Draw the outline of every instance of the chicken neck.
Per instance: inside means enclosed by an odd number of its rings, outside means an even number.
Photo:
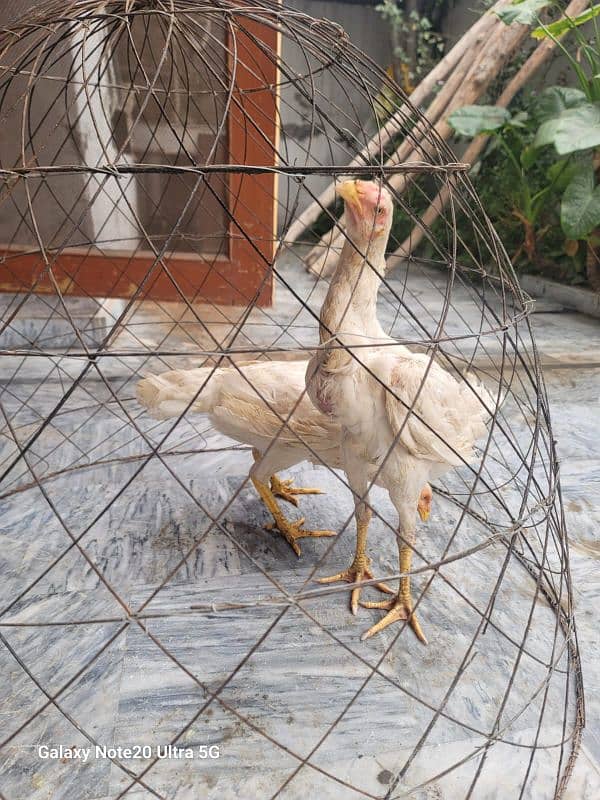
[[[376,339],[387,338],[377,319],[377,297],[381,282],[380,272],[384,272],[386,237],[376,237],[365,247],[355,246],[351,240],[345,241],[337,267],[321,310],[320,321],[320,341],[323,345],[335,334],[347,334],[338,337],[338,341],[347,344],[357,343],[352,339],[357,336]]]

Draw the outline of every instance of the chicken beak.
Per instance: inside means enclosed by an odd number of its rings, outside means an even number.
[[[430,515],[430,510],[428,507],[422,506],[419,504],[417,508],[421,521],[426,522],[427,522],[428,519]]]
[[[361,209],[361,202],[357,186],[357,182],[354,180],[347,180],[337,185],[336,190],[337,194],[341,197],[347,205],[354,209]]]

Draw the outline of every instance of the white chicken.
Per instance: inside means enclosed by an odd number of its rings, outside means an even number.
[[[251,445],[255,462],[251,471],[251,480],[274,520],[273,528],[281,533],[297,555],[302,555],[298,541],[302,537],[334,536],[336,532],[328,530],[304,530],[304,518],[292,522],[287,519],[277,501],[276,495],[298,506],[296,495],[322,493],[319,489],[294,487],[291,480],[280,480],[276,473],[305,460],[318,464],[325,464],[334,469],[342,468],[340,425],[317,410],[305,392],[306,360],[298,361],[263,361],[241,362],[234,366],[222,368],[206,367],[193,369],[168,371],[159,375],[148,375],[137,384],[137,399],[156,419],[176,418],[188,408],[191,412],[208,414],[213,427],[225,435],[239,442]],[[432,496],[430,486],[425,486],[418,500],[418,512],[423,520],[429,515]],[[357,607],[359,594],[355,592],[353,604]],[[380,583],[377,588],[390,592],[389,588]],[[368,566],[364,577],[372,578]]]
[[[384,334],[376,315],[377,294],[385,268],[385,253],[393,217],[393,202],[387,190],[373,181],[345,181],[337,188],[345,203],[347,237],[319,317],[321,347],[309,363],[306,377],[308,393],[317,407],[342,427],[342,462],[355,498],[357,541],[355,557],[349,569],[326,580],[362,580],[366,561],[366,540],[368,520],[368,490],[373,482],[386,488],[398,514],[399,571],[403,574],[396,597],[389,601],[361,604],[367,608],[382,608],[389,612],[362,635],[365,640],[397,620],[407,620],[421,642],[427,643],[413,609],[409,575],[415,538],[416,519],[415,510],[421,487],[453,467],[472,460],[475,442],[483,436],[494,405],[488,391],[470,374],[458,380],[433,360],[433,355],[414,353]]]

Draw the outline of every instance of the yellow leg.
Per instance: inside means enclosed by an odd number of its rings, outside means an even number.
[[[287,479],[281,480],[277,475],[273,475],[270,480],[271,490],[272,494],[285,500],[295,506],[299,506],[295,495],[312,494],[323,494],[323,490],[316,488],[309,488],[295,487],[293,484],[293,479]]]
[[[427,640],[413,611],[413,604],[410,586],[410,575],[400,578],[399,592],[394,600],[379,602],[367,602],[360,604],[367,608],[378,608],[388,610],[387,614],[377,623],[367,630],[361,637],[363,641],[378,633],[396,621],[407,620],[417,637],[423,644],[427,644]],[[412,548],[402,542],[399,548],[400,573],[410,573],[412,558]]]
[[[297,556],[301,556],[301,550],[296,540],[305,537],[326,537],[335,536],[337,532],[330,530],[306,530],[302,528],[304,521],[304,517],[291,523],[284,515],[273,493],[269,487],[251,475],[252,481],[258,493],[273,517],[274,521],[274,525],[266,526],[268,530],[276,528],[283,536],[293,549]]]
[[[357,541],[355,557],[349,568],[344,571],[331,576],[325,577],[318,580],[319,583],[326,584],[344,581],[355,583],[374,578],[370,568],[371,559],[366,555],[366,547],[368,528],[371,514],[368,514],[368,518],[357,523]],[[353,614],[357,613],[360,597],[361,587],[355,587],[351,593],[350,607]],[[393,590],[384,583],[376,583],[375,586],[382,591],[392,594],[394,594]]]

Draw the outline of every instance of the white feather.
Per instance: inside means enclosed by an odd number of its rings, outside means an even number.
[[[261,453],[268,452],[262,462],[261,478],[305,460],[327,464],[333,468],[341,467],[341,427],[317,410],[306,395],[304,381],[307,361],[256,361],[225,368],[206,367],[188,370],[175,370],[156,375],[148,375],[137,384],[137,399],[155,418],[164,419],[180,416],[188,408],[191,413],[207,413],[213,427],[238,442],[250,445]]]

